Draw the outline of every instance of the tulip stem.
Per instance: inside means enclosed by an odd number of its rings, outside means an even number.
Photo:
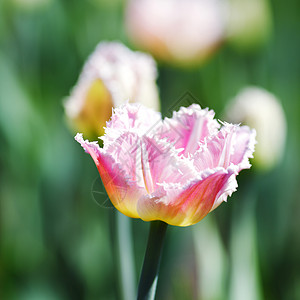
[[[131,219],[121,213],[117,212],[116,220],[117,226],[118,246],[119,270],[120,282],[123,300],[134,299],[135,297],[135,290],[136,292],[135,284],[134,263],[132,246],[131,223]]]
[[[163,245],[165,235],[167,227],[167,224],[161,221],[152,221],[150,224],[150,229],[146,251],[138,289],[138,293],[137,300],[154,300],[157,285],[158,273],[160,262]]]

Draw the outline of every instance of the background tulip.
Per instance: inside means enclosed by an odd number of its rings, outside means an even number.
[[[103,42],[98,45],[85,64],[77,84],[73,89],[70,96],[65,102],[65,108],[66,114],[71,126],[76,131],[84,132],[89,137],[94,138],[103,134],[103,128],[111,115],[112,108],[124,103],[130,99],[131,102],[139,102],[158,111],[159,103],[158,90],[156,84],[156,80],[157,74],[155,61],[148,55],[143,53],[131,51],[121,43],[113,42]]]
[[[129,36],[136,45],[151,53],[157,58],[167,62],[182,65],[193,65],[202,63],[216,50],[223,39],[225,27],[224,25],[225,17],[223,10],[222,2],[218,0],[167,0],[163,1],[155,0],[131,0],[128,5],[126,16],[126,24]]]
[[[284,152],[286,140],[287,128],[286,120],[284,111],[279,101],[275,96],[264,89],[257,87],[247,87],[240,91],[238,94],[229,104],[226,111],[227,119],[233,122],[246,124],[256,129],[257,133],[257,139],[258,143],[256,147],[256,155],[253,161],[260,169],[269,169],[275,166],[281,159]]]

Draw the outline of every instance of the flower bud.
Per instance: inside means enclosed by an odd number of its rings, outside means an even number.
[[[120,43],[114,42],[102,42],[96,48],[85,64],[76,85],[71,92],[71,94],[64,104],[66,113],[72,128],[76,131],[82,132],[87,136],[92,137],[96,137],[104,133],[103,129],[112,114],[112,108],[120,105],[126,102],[138,102],[159,111],[159,103],[158,90],[155,82],[157,75],[156,65],[154,60],[149,55],[138,52],[133,52]]]
[[[230,102],[226,110],[226,115],[229,122],[241,122],[256,129],[257,133],[257,144],[253,164],[262,169],[270,169],[278,163],[283,154],[286,139],[287,125],[285,114],[281,105],[276,97],[272,94],[261,88],[255,87],[246,87]]]

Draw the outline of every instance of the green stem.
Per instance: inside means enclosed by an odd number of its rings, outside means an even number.
[[[158,276],[158,273],[160,262],[163,245],[165,235],[167,227],[167,224],[161,221],[152,221],[150,224],[150,229],[145,257],[139,284],[137,300],[154,300],[155,295]]]
[[[131,219],[124,215],[118,212],[116,217],[117,227],[118,243],[119,265],[119,272],[122,294],[122,300],[135,299],[135,281],[133,251],[132,246],[131,223]]]

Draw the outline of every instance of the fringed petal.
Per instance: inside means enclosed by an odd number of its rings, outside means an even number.
[[[197,179],[191,182],[187,185],[183,187],[179,185],[168,185],[163,186],[154,193],[150,195],[146,195],[139,200],[137,206],[137,210],[140,218],[146,221],[161,220],[171,225],[180,226],[187,226],[192,225],[198,222],[206,216],[211,211],[214,204],[221,194],[225,193],[230,177],[234,174],[233,171],[227,171],[223,169],[219,169],[214,171],[206,177]]]
[[[93,159],[97,167],[104,186],[109,197],[113,205],[121,212],[126,215],[130,217],[137,218],[139,217],[136,209],[137,201],[144,193],[144,189],[140,187],[133,181],[131,179],[121,166],[110,154],[106,153],[100,148],[96,142],[84,141],[81,134],[77,134],[75,138],[81,145],[87,153],[89,153]]]
[[[253,155],[256,142],[256,133],[255,129],[251,129],[247,126],[241,126],[243,127],[239,127],[236,133],[234,148],[233,153],[231,157],[231,161],[234,165],[238,165],[238,170],[247,169],[251,167],[251,165],[249,161],[249,158],[253,158]]]
[[[196,169],[200,172],[206,169],[212,169],[218,167],[228,168],[231,165],[235,165],[237,170],[240,171],[241,169],[250,168],[249,158],[251,158],[254,151],[255,139],[255,130],[250,130],[250,128],[246,126],[240,127],[239,126],[225,123],[221,130],[216,135],[208,137],[200,146],[200,149],[194,154],[194,164]]]
[[[106,146],[107,147],[116,139],[122,134],[126,132],[133,132],[140,136],[146,135],[151,136],[155,135],[157,129],[161,124],[161,114],[145,107],[139,104],[126,104],[114,109],[112,116],[105,129],[105,135],[101,138],[104,142],[104,150]]]
[[[183,185],[197,176],[197,173],[192,163],[188,158],[179,155],[179,150],[177,150],[171,145],[164,140],[157,140],[153,138],[147,137],[143,137],[142,140],[143,147],[142,152],[142,165],[144,173],[145,174],[149,173],[149,175],[144,177],[150,177],[152,182],[152,189],[149,189],[149,194],[153,192],[153,188],[157,188],[158,185],[162,183],[179,183]]]
[[[166,118],[163,123],[164,123],[162,132],[160,136],[162,138],[167,138],[170,143],[171,143],[178,149],[182,148],[183,149],[181,153],[185,156],[187,156],[194,153],[199,147],[198,143],[203,142],[205,138],[211,135],[216,133],[220,125],[214,118],[214,111],[206,109],[202,109],[199,105],[194,104],[187,108],[183,107],[177,112],[174,112],[172,119]]]

